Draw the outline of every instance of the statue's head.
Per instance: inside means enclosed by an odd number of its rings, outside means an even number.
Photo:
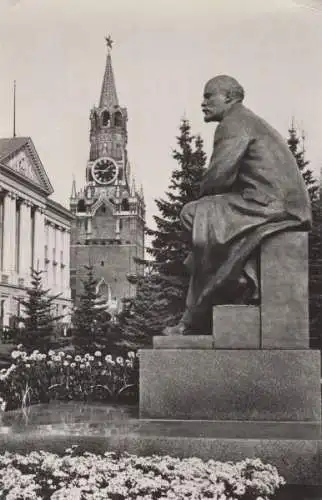
[[[204,114],[204,119],[206,122],[217,121],[221,121],[225,114],[235,103],[244,101],[244,90],[237,80],[232,77],[225,75],[219,75],[208,81],[205,85],[202,106],[202,110]]]

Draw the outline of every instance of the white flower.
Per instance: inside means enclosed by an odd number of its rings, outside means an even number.
[[[127,354],[128,358],[132,359],[135,358],[135,353],[133,351],[129,351]]]
[[[124,364],[124,360],[123,357],[120,356],[116,358],[116,363],[122,366]]]
[[[71,368],[75,368],[76,367],[76,363],[74,362],[73,361],[70,365]]]
[[[94,356],[99,357],[103,356],[102,355],[102,354],[99,350],[95,352],[94,355]]]
[[[75,362],[81,362],[82,359],[80,355],[76,355],[75,358]]]
[[[16,359],[21,356],[21,352],[16,350],[15,350],[11,352],[11,357],[14,359]]]
[[[63,363],[63,364],[65,367],[69,366],[69,363],[66,359]]]
[[[110,355],[106,355],[105,358],[104,358],[107,363],[111,362],[112,360],[112,356]]]

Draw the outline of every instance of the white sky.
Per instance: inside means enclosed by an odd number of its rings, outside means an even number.
[[[0,0],[0,137],[12,135],[12,80],[17,79],[17,135],[31,136],[55,190],[54,198],[67,207],[74,173],[78,189],[83,185],[89,150],[89,113],[92,106],[98,103],[106,56],[105,36],[110,33],[115,42],[112,54],[113,65],[120,105],[128,108],[129,158],[139,183],[143,184],[147,206],[147,218],[149,225],[156,210],[153,200],[162,196],[167,188],[172,170],[176,165],[171,155],[181,118],[184,114],[191,122],[193,132],[201,134],[205,142],[205,151],[210,154],[214,125],[203,123],[200,107],[204,82],[217,74],[225,73],[235,77],[244,85],[246,92],[245,104],[266,119],[286,136],[292,115],[307,134],[307,157],[317,175],[322,165],[322,77],[321,58],[322,36],[322,0],[70,0]]]

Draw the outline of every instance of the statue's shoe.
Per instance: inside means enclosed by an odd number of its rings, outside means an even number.
[[[169,326],[165,328],[164,329],[162,333],[166,336],[185,335],[189,334],[188,333],[188,327],[183,322],[179,322],[179,323],[173,326]]]

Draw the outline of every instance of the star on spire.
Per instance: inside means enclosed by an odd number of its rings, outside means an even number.
[[[108,37],[105,37],[105,39],[109,52],[112,48],[112,46],[114,42],[111,37],[111,35],[108,35]]]

